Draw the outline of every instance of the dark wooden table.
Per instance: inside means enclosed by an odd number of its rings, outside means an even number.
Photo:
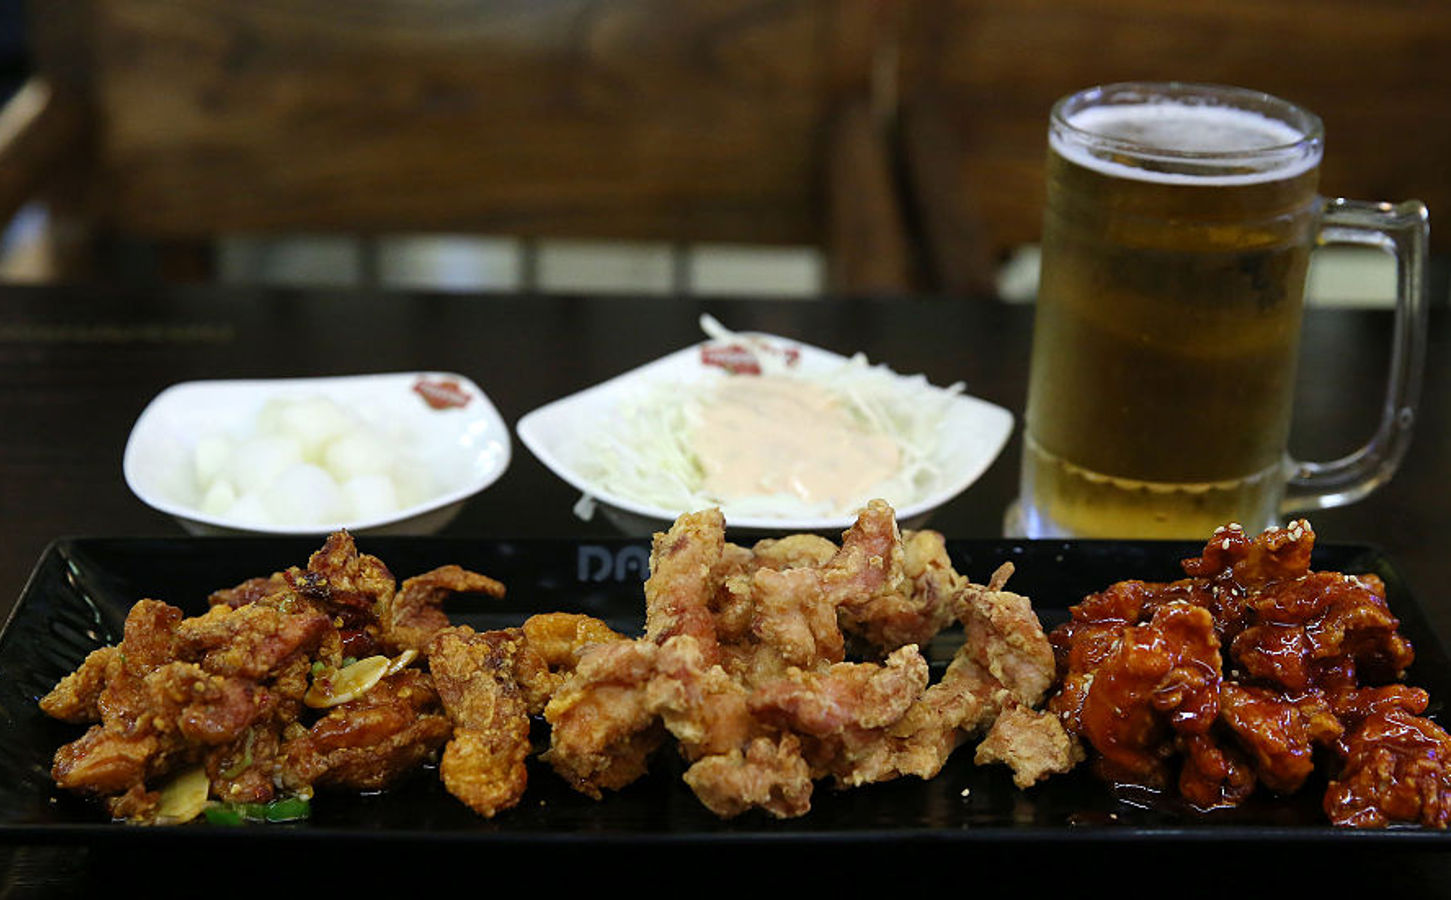
[[[1022,415],[1032,308],[980,300],[910,299],[791,301],[370,294],[201,289],[149,291],[9,287],[0,292],[0,613],[8,613],[45,545],[57,537],[180,535],[180,526],[132,497],[122,478],[121,455],[131,424],[149,400],[166,385],[191,379],[326,375],[428,368],[461,372],[485,388],[511,427],[532,408],[699,340],[698,315],[709,311],[730,328],[778,333],[841,352],[859,351],[904,373],[921,372],[938,385],[963,380],[971,392]],[[1389,485],[1355,505],[1310,516],[1322,541],[1373,542],[1392,558],[1444,641],[1451,637],[1451,598],[1440,569],[1451,545],[1451,506],[1443,480],[1451,457],[1451,317],[1433,310],[1421,419],[1403,469]],[[1322,460],[1349,451],[1367,437],[1380,411],[1392,320],[1385,311],[1324,311],[1307,314],[1293,452]],[[513,462],[503,478],[467,505],[445,533],[485,537],[579,537],[616,533],[607,520],[581,521],[570,511],[577,497],[515,441]],[[1017,436],[978,484],[942,508],[929,523],[952,537],[1000,537],[1003,512],[1015,494],[1019,448]],[[1368,854],[1349,868],[1338,850],[1334,861],[1312,856],[1282,871],[1289,886],[1311,867],[1338,878],[1398,876],[1412,888],[1451,884],[1451,853]],[[23,847],[7,849],[10,884],[65,888],[106,878],[84,851]],[[973,884],[1016,857],[1040,878],[1068,874],[1035,863],[1062,850],[1005,848],[1002,859],[944,860],[928,846],[911,865],[913,877],[944,867],[943,879]],[[1181,865],[1200,866],[1215,850],[1190,846],[1179,851]],[[1257,858],[1262,879],[1279,872],[1279,847]]]

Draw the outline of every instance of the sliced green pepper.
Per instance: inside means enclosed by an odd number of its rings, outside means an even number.
[[[310,816],[310,800],[294,796],[282,798],[266,803],[210,803],[203,811],[208,822],[215,825],[234,826],[250,823],[277,823],[304,820]]]

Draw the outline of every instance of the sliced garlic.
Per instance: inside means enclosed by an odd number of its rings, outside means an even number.
[[[397,657],[392,660],[389,665],[385,675],[393,675],[410,665],[418,655],[417,651],[411,648],[405,650]]]
[[[358,660],[340,669],[324,668],[315,675],[303,701],[306,705],[313,708],[328,708],[348,702],[359,697],[379,682],[388,672],[391,662],[388,657],[379,655]]]
[[[207,802],[210,785],[205,767],[198,765],[176,775],[160,789],[160,797],[156,813],[156,823],[162,825],[183,824],[201,814]]]

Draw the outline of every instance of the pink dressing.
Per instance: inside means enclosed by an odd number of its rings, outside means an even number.
[[[691,435],[692,447],[703,468],[705,492],[726,500],[766,494],[788,493],[812,504],[824,504],[835,510],[847,509],[865,499],[873,486],[897,473],[901,464],[900,449],[887,436],[864,429],[853,419],[836,396],[816,384],[781,376],[738,376],[725,379],[701,402],[698,420]]]

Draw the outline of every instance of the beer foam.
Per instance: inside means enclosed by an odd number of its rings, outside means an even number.
[[[1215,185],[1253,184],[1295,177],[1314,167],[1321,159],[1318,143],[1297,153],[1276,153],[1254,162],[1237,158],[1242,154],[1287,149],[1307,137],[1302,131],[1286,123],[1249,110],[1163,101],[1149,104],[1095,107],[1075,112],[1066,120],[1071,127],[1097,136],[1167,151],[1161,158],[1150,153],[1145,158],[1163,163],[1172,162],[1175,154],[1194,154],[1200,163],[1220,163],[1227,171],[1238,165],[1239,170],[1215,174],[1167,171],[1130,164],[1095,154],[1081,142],[1066,138],[1054,128],[1049,141],[1054,150],[1070,161],[1109,175],[1159,183]],[[1245,165],[1255,166],[1246,172]]]

